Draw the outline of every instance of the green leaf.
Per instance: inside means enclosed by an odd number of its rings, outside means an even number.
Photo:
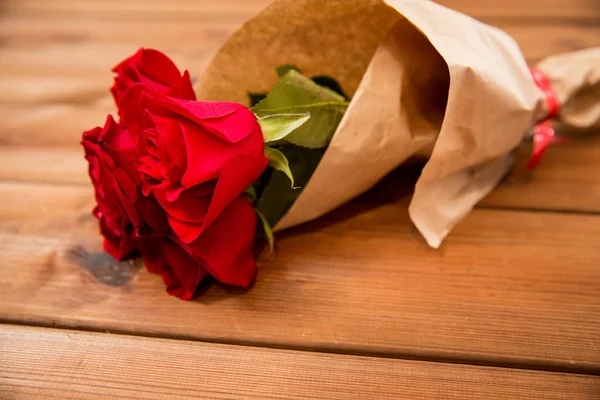
[[[284,172],[291,182],[291,186],[294,187],[294,180],[293,175],[290,169],[288,160],[283,153],[276,149],[265,146],[264,151],[265,156],[269,159],[268,164],[273,168],[282,172]]]
[[[274,142],[284,138],[308,121],[310,117],[310,113],[295,114],[274,114],[258,118],[258,122],[260,125],[265,143]]]
[[[252,110],[260,117],[277,114],[296,114],[310,112],[310,119],[301,126],[285,137],[285,141],[305,148],[322,148],[327,146],[349,104],[344,97],[334,91],[319,85],[291,68],[278,82],[266,98],[256,105]]]
[[[303,190],[290,187],[288,179],[284,174],[277,173],[273,173],[265,186],[256,203],[255,208],[264,215],[271,226],[275,226],[278,221],[284,216]],[[296,184],[300,187],[305,187],[321,159],[324,153],[324,149],[309,149],[287,144],[289,145],[282,146],[281,151],[285,155],[287,159]]]
[[[276,67],[276,72],[279,77],[283,77],[288,71],[293,70],[301,74],[302,74],[301,70],[297,67],[293,65],[289,64],[285,64],[280,66]]]
[[[273,252],[275,244],[273,231],[267,219],[260,211],[255,209],[255,211],[261,222],[269,247],[269,255]]]

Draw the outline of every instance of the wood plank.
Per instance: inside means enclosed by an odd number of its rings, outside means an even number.
[[[140,47],[157,48],[173,57],[181,65],[184,60],[177,58],[179,53],[191,53],[193,59],[211,56],[243,20],[221,18],[204,21],[185,21],[146,20],[124,21],[119,19],[113,20],[99,20],[93,16],[77,18],[61,15],[55,17],[43,16],[33,19],[28,17],[10,15],[0,18],[0,35],[4,48],[0,53],[0,64],[4,73],[44,76],[48,74],[68,77],[74,74],[81,79],[91,72],[103,72],[109,76],[111,67]],[[13,51],[18,61],[9,57]],[[72,62],[67,62],[60,56],[66,56]],[[194,73],[195,64],[188,67]]]
[[[64,185],[58,186],[50,184],[7,182],[1,181],[0,186],[0,197],[2,201],[2,210],[0,218],[0,229],[11,232],[42,232],[69,238],[73,234],[72,230],[83,226],[87,228],[95,226],[94,218],[89,214],[94,204],[93,191],[91,185],[80,186]]]
[[[579,19],[597,23],[600,16],[600,8],[596,0],[554,0],[550,1],[544,0],[435,0],[436,2],[464,13],[480,19],[495,18],[511,18],[522,19],[526,23],[541,19]]]
[[[3,75],[11,74],[3,79],[5,85],[16,77],[28,74],[41,77],[50,74],[68,78],[74,74],[79,79],[87,78],[93,70],[97,79],[104,75],[110,75],[109,71],[112,66],[139,47],[155,47],[171,55],[180,66],[198,74],[212,55],[243,20],[227,21],[199,21],[190,20],[176,21],[154,20],[146,21],[98,20],[94,15],[76,19],[62,15],[55,18],[48,16],[33,19],[19,16],[8,15],[0,19],[0,36],[4,45],[0,52],[0,67]],[[516,39],[529,62],[534,63],[549,55],[592,47],[600,46],[600,25],[550,21],[545,23],[527,24],[512,20],[485,21],[504,30]]]
[[[51,104],[43,106],[38,105],[23,107],[0,106],[0,145],[29,146],[68,147],[75,149],[79,147],[82,132],[97,126],[102,126],[106,120],[108,114],[116,114],[115,106],[111,102],[107,94],[101,103],[83,104]]]
[[[600,212],[600,176],[594,172],[600,163],[600,135],[574,139],[569,143],[553,146],[547,151],[540,165],[531,173],[524,168],[531,155],[531,142],[523,144],[518,150],[516,164],[512,171],[495,190],[478,205],[482,207],[535,209],[554,211],[572,211],[596,213]]]
[[[546,24],[536,24],[504,22],[499,22],[492,24],[507,33],[515,39],[519,45],[523,54],[530,65],[534,65],[544,58],[552,55],[580,50],[587,48],[600,46],[600,24],[581,25],[577,24],[571,24],[560,22],[554,22]]]
[[[7,12],[31,14],[35,15],[44,14],[81,14],[86,15],[93,14],[99,17],[105,16],[111,18],[116,17],[134,20],[144,17],[148,18],[157,17],[162,19],[173,18],[178,20],[202,17],[208,15],[215,16],[247,14],[252,15],[269,4],[272,0],[222,0],[217,3],[211,0],[174,0],[167,2],[160,0],[129,0],[125,1],[115,0],[87,0],[83,2],[76,0],[56,0],[50,3],[44,0],[4,0],[4,8]],[[586,7],[585,0],[576,0],[582,3],[578,6]]]
[[[57,0],[50,2],[43,0],[4,0],[4,6],[8,11],[32,14],[47,13],[69,13],[83,15],[91,13],[103,15],[108,17],[118,15],[122,18],[135,19],[141,17],[156,16],[181,19],[202,17],[208,13],[222,12],[233,13],[253,13],[268,4],[271,0],[223,0],[217,4],[209,0],[173,0],[166,3],[160,0],[129,0],[125,2],[114,0],[87,0],[83,2],[76,0]],[[491,17],[544,18],[575,18],[593,21],[597,21],[600,16],[600,11],[596,0],[553,0],[549,2],[545,0],[437,0],[438,3],[475,17]]]
[[[228,343],[243,343],[359,354],[384,354],[396,357],[483,363],[487,365],[513,365],[600,373],[600,249],[597,245],[600,234],[600,216],[592,216],[489,210],[475,210],[454,230],[440,250],[429,249],[410,223],[403,200],[374,196],[349,204],[319,220],[279,235],[277,255],[260,257],[258,281],[248,293],[212,284],[197,301],[184,302],[166,295],[160,278],[134,265],[116,263],[100,253],[100,239],[85,190],[65,195],[63,187],[10,184],[0,187],[4,205],[0,209],[0,255],[4,270],[0,277],[0,319],[34,324],[172,336]]]
[[[35,76],[43,76],[47,74],[67,77],[74,74],[81,79],[91,72],[100,73],[110,76],[110,68],[140,47],[156,48],[168,54],[184,69],[190,69],[192,73],[198,68],[182,56],[192,60],[209,58],[235,29],[242,22],[212,21],[203,22],[187,21],[99,21],[93,18],[74,19],[65,17],[34,19],[9,16],[1,18],[0,36],[3,40],[3,47],[0,53],[0,63],[3,72],[14,74],[31,74]],[[192,65],[184,65],[185,61]]]
[[[2,325],[0,329],[0,387],[3,393],[11,398],[143,398],[147,399],[182,398],[341,399],[357,398],[366,399],[480,398],[493,399],[595,399],[600,392],[600,377],[581,375],[424,362],[258,348],[71,331]]]
[[[15,181],[62,184],[89,185],[90,181],[88,174],[88,164],[84,157],[83,149],[65,149],[57,148],[0,146],[0,181]]]

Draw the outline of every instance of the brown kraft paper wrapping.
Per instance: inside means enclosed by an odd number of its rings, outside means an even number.
[[[485,196],[495,187],[511,166],[513,149],[520,143],[533,125],[545,116],[544,96],[533,81],[526,63],[516,43],[506,33],[428,0],[278,0],[240,27],[218,52],[196,86],[199,99],[248,102],[248,92],[268,92],[278,79],[273,69],[281,64],[295,64],[308,76],[327,75],[335,77],[352,97],[351,103],[317,169],[295,203],[274,229],[281,230],[319,217],[372,187],[384,176],[415,154],[425,151],[431,155],[417,183],[409,209],[411,219],[432,247],[437,247],[452,228]]]
[[[551,56],[543,60],[535,67],[545,73],[556,94],[559,105],[559,114],[557,120],[558,130],[565,134],[576,133],[598,133],[600,129],[600,48],[592,48],[576,52]]]

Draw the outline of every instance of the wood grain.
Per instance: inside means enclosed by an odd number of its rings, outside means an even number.
[[[160,48],[196,77],[228,34],[270,0],[85,0],[5,0],[0,2],[0,217],[0,321],[181,339],[169,340],[0,325],[0,398],[80,397],[198,397],[359,398],[599,398],[597,377],[514,369],[521,368],[600,374],[600,201],[600,176],[594,173],[600,160],[600,138],[594,137],[551,148],[533,175],[523,174],[522,167],[530,149],[522,145],[516,170],[454,230],[440,250],[429,249],[411,224],[406,211],[410,184],[419,172],[413,166],[395,172],[369,193],[319,220],[279,235],[276,255],[260,257],[258,281],[248,292],[212,284],[202,288],[203,295],[191,303],[166,296],[161,278],[148,273],[139,262],[116,262],[102,252],[97,222],[90,213],[94,201],[79,143],[81,131],[103,124],[106,114],[116,112],[107,88],[113,83],[109,68],[140,46]],[[600,45],[600,5],[597,0],[439,0],[444,4],[505,30],[517,40],[530,64],[551,54]],[[183,339],[228,343],[224,345],[192,342]]]
[[[600,373],[600,279],[598,238],[600,234],[600,216],[482,210],[475,210],[455,229],[440,250],[429,249],[409,222],[404,201],[367,195],[320,220],[280,235],[277,254],[271,258],[261,257],[257,282],[249,292],[213,285],[195,302],[184,302],[165,295],[161,279],[135,267],[98,260],[101,248],[96,223],[89,214],[91,197],[87,187],[66,196],[63,186],[3,184],[0,196],[4,199],[0,214],[0,257],[3,261],[3,272],[0,276],[0,315],[3,320],[45,325],[117,331],[169,337],[183,337],[211,341],[321,350],[358,354],[383,354],[400,357],[529,366]],[[129,276],[118,285],[106,285],[98,276],[112,271],[120,276]]]
[[[63,14],[68,13],[85,15],[92,13],[108,16],[133,19],[158,15],[162,18],[174,18],[181,19],[202,17],[208,13],[231,16],[243,13],[252,13],[270,3],[270,0],[222,0],[218,4],[210,0],[172,0],[167,3],[160,0],[129,0],[125,2],[117,0],[87,0],[83,2],[76,0],[57,0],[50,2],[43,0],[4,0],[4,7],[14,13],[38,14],[42,13],[47,14],[52,13]],[[540,18],[575,18],[596,21],[600,14],[598,3],[594,0],[554,0],[550,2],[543,0],[438,0],[437,2],[446,6],[475,17],[483,18],[506,17],[512,17],[533,19]]]
[[[80,104],[64,104],[58,103],[41,106],[37,105],[26,107],[14,107],[9,105],[5,107],[0,107],[0,145],[47,147],[68,147],[78,150],[82,132],[104,124],[108,114],[117,114],[107,95],[105,105],[84,103]]]
[[[484,19],[509,18],[520,19],[526,25],[541,19],[558,19],[562,20],[571,19],[575,19],[597,23],[600,16],[600,6],[596,0],[554,0],[550,1],[544,0],[436,0],[436,2],[477,18]]]
[[[78,89],[83,96],[82,101],[90,94],[104,93],[110,84],[110,68],[140,47],[154,47],[170,55],[182,69],[189,69],[193,76],[200,74],[210,58],[229,35],[242,21],[213,20],[203,21],[188,20],[178,21],[151,20],[145,21],[99,20],[93,14],[86,18],[61,17],[53,18],[0,17],[0,37],[4,45],[0,50],[1,93],[0,102],[25,103],[47,103],[51,100],[65,102],[64,91]],[[516,39],[528,61],[533,64],[546,56],[600,45],[600,25],[548,22],[528,25],[510,20],[491,23],[504,30]],[[75,97],[66,98],[72,102]]]
[[[94,221],[90,214],[94,204],[94,199],[91,185],[81,186],[62,185],[58,186],[48,184],[30,183],[23,183],[0,181],[0,196],[2,203],[0,214],[0,229],[11,232],[47,232],[67,235],[71,235],[73,230],[79,227],[87,220]]]
[[[553,211],[571,211],[595,213],[600,212],[600,175],[595,173],[600,163],[600,135],[586,137],[574,138],[571,142],[555,146],[551,146],[545,154],[541,164],[533,171],[526,171],[525,166],[529,159],[532,151],[531,142],[525,143],[517,150],[517,161],[511,173],[478,206],[483,207],[532,209]]]
[[[90,185],[90,180],[87,172],[88,166],[83,153],[83,149],[70,149],[33,147],[0,146],[0,181],[14,181],[61,184]]]
[[[498,399],[596,399],[600,392],[600,378],[591,376],[434,363],[314,353],[122,336],[3,325],[0,329],[0,397],[17,399],[40,398],[102,398],[189,399],[206,398],[223,399],[240,398],[281,399],[421,399],[425,398],[446,399],[475,398]]]
[[[112,18],[138,19],[151,16],[167,19],[172,16],[178,19],[201,16],[207,14],[226,18],[240,14],[252,14],[269,4],[272,0],[222,0],[217,3],[211,0],[173,0],[166,3],[161,0],[129,0],[125,1],[113,0],[87,0],[83,2],[76,0],[57,0],[50,2],[43,0],[4,0],[4,6],[7,11],[13,13],[37,14],[42,13],[47,15],[55,13],[64,14],[80,14],[87,15],[91,13]],[[585,4],[585,0],[579,0],[581,6]]]

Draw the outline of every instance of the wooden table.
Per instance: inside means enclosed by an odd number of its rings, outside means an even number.
[[[234,28],[266,4],[269,0],[2,0],[0,8],[0,263],[0,398],[249,398],[463,398],[600,399],[600,135],[552,148],[533,176],[521,173],[530,147],[520,149],[517,170],[460,224],[438,251],[428,248],[407,217],[407,190],[419,170],[400,168],[369,193],[317,221],[279,235],[277,255],[260,257],[258,281],[250,291],[244,292],[213,285],[198,300],[186,303],[165,294],[161,278],[148,273],[139,263],[118,263],[102,255],[96,221],[90,214],[93,201],[79,140],[82,131],[101,123],[114,110],[108,91],[112,66],[141,46],[161,48],[181,66],[198,73]],[[530,63],[554,53],[600,45],[600,3],[596,0],[442,0],[445,4],[503,29],[516,38]]]

